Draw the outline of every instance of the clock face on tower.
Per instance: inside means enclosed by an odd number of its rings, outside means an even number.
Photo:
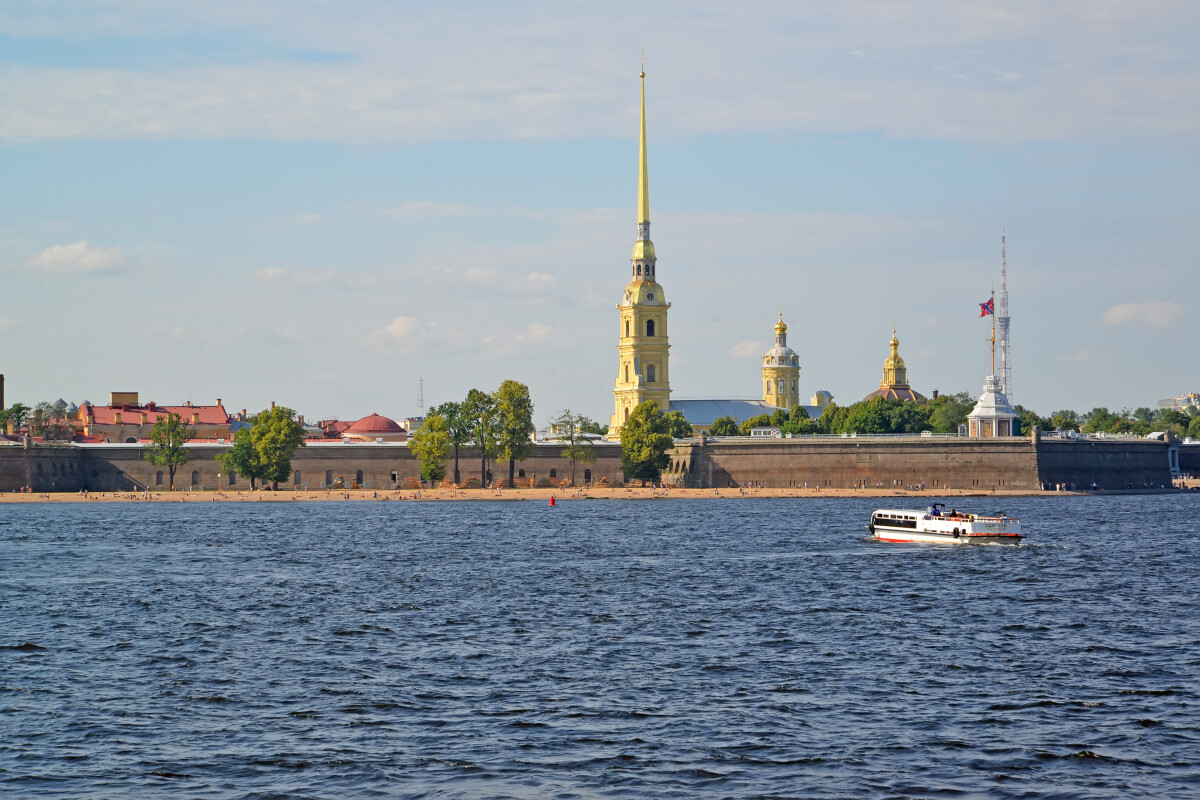
[[[648,292],[646,296],[648,301],[654,301],[655,297],[655,293],[653,292]]]

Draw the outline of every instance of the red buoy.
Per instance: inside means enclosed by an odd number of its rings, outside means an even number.
[[[549,499],[549,506],[552,507],[556,506],[556,499],[552,494]]]

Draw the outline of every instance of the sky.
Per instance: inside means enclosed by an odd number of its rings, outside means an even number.
[[[617,369],[618,312],[636,229],[639,64],[645,50],[651,233],[670,310],[671,388],[676,398],[759,396],[759,359],[781,309],[800,360],[801,396],[825,389],[846,405],[877,389],[894,324],[915,390],[979,394],[990,367],[989,322],[977,309],[999,285],[1001,231],[1007,235],[1013,401],[1038,411],[1134,408],[1200,388],[1198,334],[1200,192],[1200,4],[1192,2],[886,0],[756,3],[390,2],[18,0],[0,5],[0,333],[7,402],[107,400],[109,391],[135,391],[162,404],[224,402],[232,411],[284,404],[312,419],[416,415],[420,385],[426,407],[513,379],[529,384],[539,425],[566,408],[607,423]]]

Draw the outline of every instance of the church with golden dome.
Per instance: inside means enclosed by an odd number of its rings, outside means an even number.
[[[907,372],[904,360],[899,356],[899,341],[896,335],[896,330],[893,326],[893,334],[889,343],[891,351],[884,363],[883,374],[879,389],[866,396],[863,400],[870,400],[875,398],[896,399],[917,402],[925,402],[927,398],[910,387],[907,377]]]

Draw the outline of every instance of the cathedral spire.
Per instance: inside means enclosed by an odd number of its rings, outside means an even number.
[[[641,85],[639,152],[639,171],[637,225],[637,236],[631,257],[632,265],[632,276],[634,280],[655,280],[655,266],[656,258],[653,244],[650,239],[646,124],[644,54],[643,55],[643,67],[640,73]]]

